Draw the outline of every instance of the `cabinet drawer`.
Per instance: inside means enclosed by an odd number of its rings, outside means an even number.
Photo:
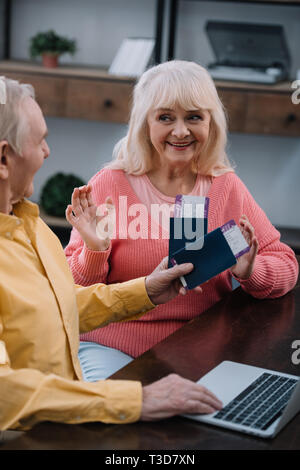
[[[300,105],[293,104],[291,100],[292,90],[290,94],[254,93],[249,92],[248,96],[246,124],[246,132],[262,134],[270,134],[286,136],[300,136]]]
[[[4,76],[20,81],[22,83],[27,83],[32,85],[35,90],[36,99],[40,106],[44,114],[49,116],[64,117],[65,113],[66,79],[58,77],[51,77],[28,74],[16,73],[7,73]]]
[[[245,124],[247,101],[247,93],[243,92],[238,93],[235,91],[222,89],[218,89],[218,93],[222,102],[224,106],[228,121],[228,127],[230,132],[245,132]]]
[[[124,123],[128,122],[131,98],[133,88],[132,84],[101,80],[94,81],[89,80],[68,79],[66,106],[66,117],[105,121],[110,122]]]

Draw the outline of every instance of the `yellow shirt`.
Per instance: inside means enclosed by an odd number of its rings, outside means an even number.
[[[137,318],[154,307],[147,295],[144,278],[113,285],[97,284],[84,288],[75,284],[59,240],[40,218],[38,206],[26,200],[14,205],[14,215],[0,214],[0,430],[11,428],[27,429],[39,421],[56,421],[68,423],[78,423],[92,421],[100,421],[108,423],[133,422],[140,418],[142,398],[142,388],[140,382],[106,380],[93,383],[83,382],[78,358],[79,332],[85,332],[111,322]]]

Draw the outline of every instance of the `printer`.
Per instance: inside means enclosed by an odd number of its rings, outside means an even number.
[[[219,80],[241,81],[268,84],[273,84],[288,79],[290,71],[290,57],[284,34],[284,28],[280,25],[248,23],[227,22],[221,21],[208,21],[206,24],[206,32],[216,59],[214,63],[208,65],[208,70],[213,78]]]

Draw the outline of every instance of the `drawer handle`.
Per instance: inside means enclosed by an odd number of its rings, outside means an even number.
[[[297,120],[297,116],[293,113],[289,113],[286,119],[287,124],[288,123],[292,123],[296,121]]]
[[[104,102],[104,107],[107,108],[111,108],[113,105],[113,101],[110,99],[106,99]]]

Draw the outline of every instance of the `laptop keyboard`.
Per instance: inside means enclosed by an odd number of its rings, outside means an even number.
[[[279,417],[286,405],[298,380],[267,373],[263,373],[240,394],[236,397],[214,416],[214,418],[262,430],[265,430]]]

